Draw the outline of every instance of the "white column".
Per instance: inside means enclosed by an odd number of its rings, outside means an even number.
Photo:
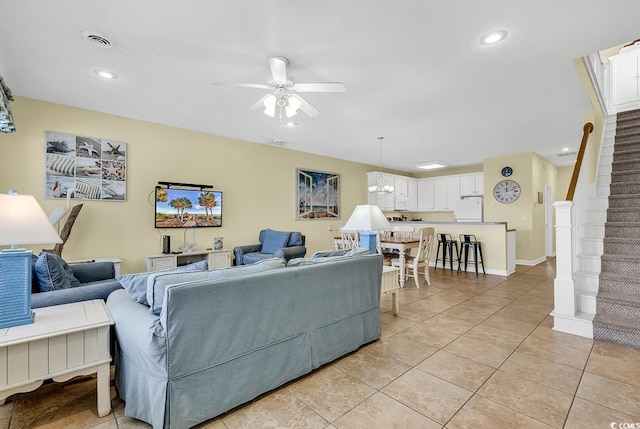
[[[576,313],[575,283],[573,275],[573,248],[574,244],[573,239],[573,209],[574,203],[570,201],[560,201],[552,203],[556,210],[556,277],[554,281],[554,307],[553,315],[574,317]]]

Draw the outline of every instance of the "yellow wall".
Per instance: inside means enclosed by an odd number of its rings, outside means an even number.
[[[484,221],[489,222],[507,222],[508,229],[516,229],[516,259],[523,261],[535,261],[545,258],[545,227],[544,204],[538,204],[538,192],[544,192],[546,184],[550,184],[555,190],[557,186],[557,170],[555,166],[532,152],[518,155],[492,158],[484,160]],[[510,178],[518,183],[521,188],[521,194],[517,201],[510,204],[503,204],[496,201],[493,196],[493,188],[500,181],[505,179],[501,174],[501,169],[506,166],[512,167],[513,173]]]
[[[62,256],[69,260],[104,257],[121,257],[123,273],[143,271],[143,255],[161,253],[161,235],[170,235],[173,250],[184,242],[183,230],[156,230],[153,226],[154,219],[153,190],[158,181],[211,184],[224,193],[223,210],[223,227],[195,229],[195,238],[199,250],[212,246],[214,236],[223,236],[225,248],[257,242],[258,232],[263,228],[300,231],[306,235],[308,255],[329,247],[328,225],[334,223],[344,224],[357,204],[366,204],[367,171],[372,171],[372,166],[172,127],[18,97],[10,104],[16,123],[17,133],[0,135],[0,192],[4,193],[13,188],[24,194],[33,194],[48,215],[63,201],[44,199],[44,165],[45,131],[54,131],[127,142],[127,202],[85,201]],[[341,201],[342,219],[295,221],[295,167],[341,173]],[[43,246],[33,248],[37,253]]]

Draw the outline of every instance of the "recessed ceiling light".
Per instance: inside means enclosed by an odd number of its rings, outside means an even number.
[[[101,70],[97,69],[93,71],[97,75],[105,79],[117,79],[118,76],[114,73],[105,70]]]
[[[287,127],[293,128],[291,127],[296,127],[298,124],[294,122],[288,122],[283,124]]]
[[[430,161],[428,162],[418,163],[417,162],[416,167],[427,170],[442,168],[447,167],[447,164],[439,161]]]
[[[506,31],[502,30],[498,30],[487,34],[480,39],[480,43],[483,45],[492,45],[500,42],[506,38],[508,33]]]
[[[561,151],[566,152],[570,150],[571,149],[567,147],[561,149],[563,150]]]

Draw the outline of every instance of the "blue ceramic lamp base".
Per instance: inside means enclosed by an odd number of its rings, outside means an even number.
[[[0,252],[0,328],[4,328],[34,323],[34,313],[30,307],[32,270],[31,265],[31,256],[32,252],[22,249],[5,249]]]
[[[370,254],[377,254],[377,233],[370,231],[366,232],[360,232],[360,247],[364,248],[369,250]]]

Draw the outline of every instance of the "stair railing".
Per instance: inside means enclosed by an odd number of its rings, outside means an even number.
[[[585,192],[585,186],[588,181],[588,168],[583,168],[584,157],[588,155],[586,148],[589,136],[593,129],[593,124],[589,122],[583,126],[583,136],[567,194],[566,201],[554,201],[556,228],[556,276],[554,280],[554,309],[551,314],[554,318],[554,329],[561,331],[588,337],[592,337],[592,330],[591,325],[574,324],[577,309],[576,296],[576,287],[574,273],[574,268],[577,264],[576,250],[579,246],[576,233],[575,226],[582,224],[579,213],[576,213],[576,202],[584,204],[584,199],[588,198]],[[575,203],[573,199],[580,181],[579,198]]]
[[[594,127],[591,122],[587,122],[583,128],[583,135],[575,166],[574,167],[572,176],[571,180],[566,197],[566,201],[573,201],[573,199],[578,180],[579,175],[587,145],[589,134],[593,131]]]

